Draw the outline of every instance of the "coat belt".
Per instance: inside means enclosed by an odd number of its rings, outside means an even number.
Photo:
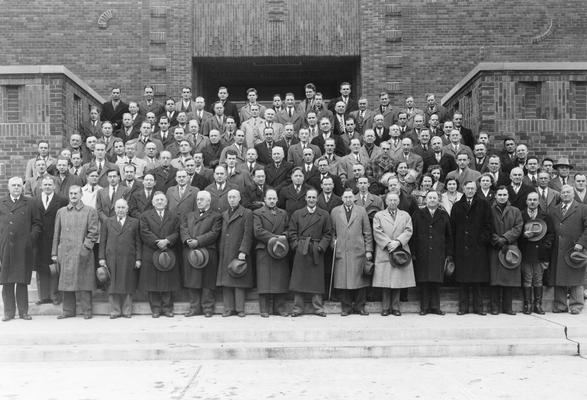
[[[301,251],[304,256],[308,254],[310,250],[310,245],[311,247],[313,260],[315,265],[319,265],[320,257],[317,244],[321,240],[317,239],[313,239],[312,237],[300,237],[298,246],[301,246]]]

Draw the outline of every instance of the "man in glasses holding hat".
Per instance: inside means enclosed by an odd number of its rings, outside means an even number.
[[[495,202],[492,206],[492,215],[493,231],[491,235],[491,243],[493,247],[490,257],[491,315],[497,315],[501,311],[510,315],[515,315],[512,306],[514,287],[520,287],[521,281],[521,274],[520,270],[521,254],[517,246],[517,241],[522,231],[523,224],[521,211],[508,203],[508,187],[500,186],[497,190],[495,196]]]
[[[522,234],[519,239],[518,243],[522,254],[522,266],[523,310],[523,314],[531,314],[532,311],[537,314],[543,315],[542,303],[543,289],[543,272],[548,268],[549,264],[550,255],[554,238],[554,229],[551,217],[540,208],[540,200],[538,192],[532,192],[528,194],[526,201],[527,208],[522,213],[522,217],[524,225]],[[532,294],[535,300],[532,303]]]
[[[550,286],[554,286],[554,298],[553,313],[559,313],[570,311],[571,314],[580,314],[584,305],[583,285],[587,261],[587,255],[586,251],[587,243],[587,207],[574,200],[574,188],[567,184],[562,186],[560,206],[552,209],[550,214],[553,220],[555,242],[554,242],[549,273],[547,282]],[[567,308],[567,292],[570,294]]]
[[[167,208],[167,198],[163,192],[158,191],[153,196],[152,203],[154,208],[147,210],[140,215],[140,233],[142,241],[142,262],[140,278],[140,287],[147,292],[149,302],[153,318],[158,318],[162,315],[173,318],[173,307],[172,292],[180,289],[180,280],[179,269],[176,263],[176,258],[174,246],[179,238],[179,220],[177,214],[170,212]]]
[[[260,317],[268,318],[271,311],[285,317],[288,316],[285,306],[285,298],[288,291],[288,286],[290,278],[289,263],[289,246],[286,234],[289,218],[285,210],[277,208],[277,192],[273,189],[268,189],[265,194],[263,206],[253,212],[253,226],[256,242],[255,246],[257,275],[257,288],[259,299]]]
[[[220,234],[222,223],[221,214],[211,208],[211,194],[207,191],[199,191],[196,196],[197,210],[189,213],[182,219],[180,230],[182,242],[184,246],[183,251],[184,264],[183,275],[183,283],[189,292],[190,307],[185,316],[189,317],[200,315],[203,311],[206,317],[212,317],[214,312],[215,298],[214,292],[216,285],[218,258],[217,240]]]

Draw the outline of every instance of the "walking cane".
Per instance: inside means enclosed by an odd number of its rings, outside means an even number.
[[[335,259],[336,245],[337,241],[335,240],[334,242],[332,260],[331,267],[331,271],[329,287],[328,298],[329,302],[331,299],[332,288],[333,280],[333,275]]]

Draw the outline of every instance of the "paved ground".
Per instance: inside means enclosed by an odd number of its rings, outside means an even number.
[[[57,363],[26,363],[0,366],[0,399],[109,399],[141,400],[206,399],[214,400],[281,399],[312,400],[407,399],[459,400],[470,399],[498,400],[513,399],[580,399],[586,393],[587,360],[576,357],[494,357],[488,358],[422,359],[365,359],[282,361],[274,360],[245,361],[119,362]]]

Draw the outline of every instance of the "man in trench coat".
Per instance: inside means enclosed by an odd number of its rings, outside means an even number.
[[[291,248],[294,252],[293,267],[289,288],[294,294],[294,305],[291,316],[296,318],[304,313],[304,293],[312,294],[312,304],[316,315],[326,317],[322,299],[322,295],[324,288],[324,253],[330,243],[332,235],[330,215],[324,210],[317,208],[317,200],[318,194],[315,189],[309,189],[306,193],[306,207],[295,211],[291,217],[288,228],[288,237]]]
[[[2,296],[4,307],[4,314],[3,321],[8,321],[15,317],[17,307],[21,319],[30,320],[31,318],[28,313],[28,285],[31,279],[33,263],[33,251],[32,243],[37,241],[41,232],[41,221],[37,210],[33,205],[33,200],[23,195],[23,180],[19,177],[11,177],[8,182],[9,195],[0,201],[0,284],[2,284]]]
[[[411,250],[414,262],[416,280],[420,290],[420,316],[430,313],[441,315],[445,314],[440,308],[440,287],[444,280],[444,270],[445,262],[453,260],[453,242],[450,217],[446,211],[439,207],[439,193],[431,190],[426,196],[424,208],[416,210],[412,216],[413,230]]]
[[[95,287],[95,261],[93,255],[93,248],[98,238],[99,232],[99,221],[98,212],[81,201],[82,193],[80,186],[72,185],[69,191],[69,204],[58,211],[56,216],[52,252],[52,261],[58,263],[60,268],[59,284],[58,289],[63,292],[62,314],[56,318],[60,319],[74,317],[76,313],[76,299],[80,300],[84,319],[92,319],[92,292]]]
[[[334,263],[334,270],[333,287],[339,291],[339,297],[341,301],[341,316],[347,316],[353,312],[362,315],[369,315],[365,308],[367,288],[370,284],[370,278],[364,274],[364,268],[367,261],[373,261],[373,238],[368,216],[364,207],[355,205],[355,196],[351,188],[346,188],[342,197],[343,204],[334,208],[331,213],[333,233]]]
[[[110,282],[108,289],[110,308],[110,318],[115,319],[121,317],[130,318],[132,313],[132,297],[136,289],[138,280],[138,271],[141,266],[141,244],[138,219],[133,218],[128,215],[128,202],[123,199],[118,199],[115,203],[115,216],[109,218],[102,224],[101,229],[99,249],[99,265],[108,268],[110,275]]]
[[[373,278],[373,287],[382,287],[382,317],[391,314],[395,316],[400,316],[400,289],[415,286],[414,266],[411,260],[405,265],[400,267],[391,264],[390,254],[399,247],[403,247],[406,252],[410,253],[409,242],[413,234],[412,219],[408,213],[398,208],[400,202],[399,195],[390,191],[386,196],[385,200],[387,208],[376,213],[373,219],[373,235],[377,246]]]
[[[491,251],[490,264],[491,308],[491,315],[498,315],[501,307],[502,312],[511,315],[516,315],[512,308],[513,292],[514,288],[521,286],[521,265],[514,268],[506,268],[501,262],[498,257],[499,251],[506,245],[517,245],[517,241],[523,229],[523,220],[521,212],[518,208],[510,205],[508,201],[509,196],[508,187],[502,186],[497,189],[495,196],[495,203],[491,206],[492,212],[493,231],[491,237],[491,243],[493,247]]]
[[[227,317],[236,314],[240,317],[244,317],[245,297],[246,289],[253,288],[253,278],[251,250],[253,239],[252,211],[240,205],[241,196],[238,190],[232,189],[227,194],[229,209],[222,213],[222,229],[219,247],[220,251],[217,280],[216,285],[222,287],[224,308],[223,317]],[[235,259],[247,262],[247,269],[242,277],[234,277],[229,273],[228,266]]]
[[[288,291],[288,286],[290,278],[289,257],[285,257],[281,259],[275,259],[269,255],[267,248],[268,241],[274,237],[286,238],[289,217],[285,210],[277,208],[277,193],[273,188],[265,191],[264,205],[253,212],[253,227],[255,239],[257,286],[259,301],[260,315],[265,318],[269,317],[270,311],[285,317],[289,315],[285,308],[285,298]]]
[[[569,311],[573,314],[580,314],[584,306],[583,287],[586,266],[574,268],[565,261],[565,254],[569,251],[584,251],[587,246],[587,207],[573,199],[575,191],[571,185],[563,185],[561,192],[561,205],[551,208],[550,212],[555,230],[555,239],[547,282],[549,286],[554,286],[554,299],[553,312],[560,313]],[[570,295],[567,308],[567,291]]]
[[[489,254],[492,229],[492,219],[491,208],[488,202],[475,195],[477,186],[474,181],[467,181],[464,185],[464,194],[460,200],[455,203],[451,211],[451,224],[454,242],[455,281],[460,284],[459,293],[459,309],[456,315],[463,315],[469,313],[469,290],[472,289],[473,293],[474,312],[479,315],[486,315],[483,306],[483,298],[481,290],[482,285],[486,285],[490,281],[489,262]]]
[[[217,243],[222,227],[222,215],[211,208],[211,194],[207,191],[199,191],[196,196],[197,209],[182,218],[180,230],[181,240],[184,246],[183,251],[184,268],[183,273],[184,286],[188,288],[189,294],[190,307],[184,316],[191,317],[204,313],[206,317],[213,317],[215,302],[215,293],[218,263],[218,250]],[[206,249],[209,255],[208,262],[202,269],[192,268],[188,260],[189,253],[195,249]]]

